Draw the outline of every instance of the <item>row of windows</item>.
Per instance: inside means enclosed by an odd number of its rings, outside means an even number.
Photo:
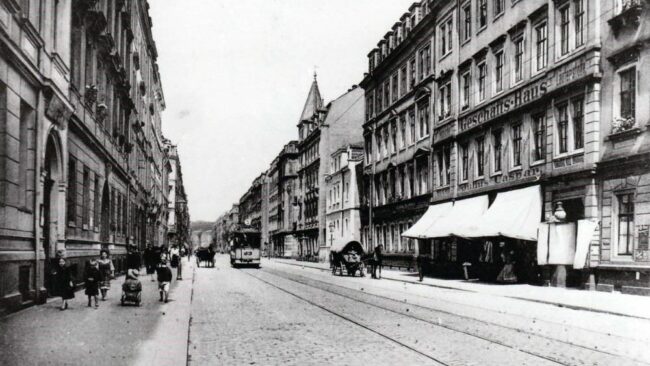
[[[430,192],[429,175],[429,164],[428,159],[420,159],[416,162],[406,163],[394,168],[386,170],[375,175],[375,180],[374,185],[375,193],[373,199],[374,205],[379,206],[429,193]]]
[[[418,104],[416,116],[416,108],[412,107],[387,123],[376,129],[374,138],[375,142],[373,151],[372,138],[366,135],[365,147],[366,159],[367,164],[372,161],[373,152],[377,160],[380,160],[398,152],[397,151],[413,145],[418,141],[429,136],[430,132],[430,107],[428,101]]]
[[[412,226],[412,221],[399,223],[379,225],[374,227],[372,241],[376,247],[376,245],[383,245],[384,249],[384,252],[390,253],[411,252],[415,251],[415,239],[405,238],[400,235]],[[369,228],[365,227],[363,230],[361,239],[362,245],[372,251],[371,245]]]
[[[382,83],[379,83],[377,87],[373,90],[367,91],[366,96],[366,120],[368,120],[386,109],[392,104],[412,90],[416,84],[431,74],[432,70],[432,66],[431,49],[430,45],[426,45],[417,52],[417,57],[413,57],[403,65]]]
[[[474,167],[474,179],[484,178],[487,160],[491,162],[491,175],[500,174],[502,170],[504,144],[503,129],[499,128],[492,131],[489,137],[483,135],[475,138],[473,142],[465,141],[458,143],[459,165],[460,182],[466,182],[469,178],[470,165]],[[509,169],[521,168],[525,152],[525,147],[530,144],[530,151],[531,163],[546,161],[547,133],[547,122],[545,113],[531,114],[531,122],[529,131],[525,131],[522,122],[514,122],[508,127],[509,136],[505,146],[510,146]],[[577,97],[556,105],[554,131],[556,156],[581,150],[584,146],[584,97]],[[450,182],[450,154],[451,146],[447,145],[439,149],[436,157],[438,186],[447,186]]]

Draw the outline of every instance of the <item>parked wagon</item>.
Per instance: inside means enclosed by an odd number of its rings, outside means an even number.
[[[205,267],[214,267],[215,262],[214,258],[216,253],[210,246],[206,248],[202,247],[197,249],[195,254],[197,265],[197,267],[201,267],[201,263]]]
[[[362,245],[356,241],[351,241],[344,245],[340,246],[333,246],[330,250],[330,267],[334,276],[337,272],[341,276],[345,274],[349,276],[355,276],[358,271],[362,278],[364,275],[364,266],[363,261],[364,251]]]

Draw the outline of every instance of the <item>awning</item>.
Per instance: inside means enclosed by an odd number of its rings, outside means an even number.
[[[410,228],[400,235],[404,237],[420,239],[427,238],[425,234],[425,230],[427,229],[436,221],[446,213],[452,208],[452,202],[447,202],[439,204],[429,206],[429,207],[423,216]]]
[[[455,236],[467,237],[467,232],[466,227],[471,223],[481,219],[488,208],[489,201],[487,195],[480,196],[456,201],[451,209],[445,213],[446,214],[434,222],[430,227],[425,230],[425,236],[428,238],[437,238]]]
[[[501,236],[530,241],[537,241],[538,237],[537,233],[542,214],[542,203],[541,190],[539,185],[535,185],[530,187],[499,193],[493,203],[481,218],[474,223],[465,227],[465,237],[486,237]]]

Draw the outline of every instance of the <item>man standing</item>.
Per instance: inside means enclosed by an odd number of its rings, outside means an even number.
[[[379,245],[375,247],[373,255],[372,277],[373,278],[381,279],[381,268],[383,263],[382,245]],[[378,270],[378,274],[377,276],[377,272]]]

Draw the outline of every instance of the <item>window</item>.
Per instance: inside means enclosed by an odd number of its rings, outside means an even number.
[[[76,185],[76,161],[73,155],[69,155],[68,166],[67,199],[67,208],[66,214],[67,218],[67,222],[74,224],[76,220],[76,198],[77,194]]]
[[[386,80],[384,83],[384,95],[383,100],[384,98],[384,103],[383,107],[384,109],[388,108],[391,102],[390,95],[390,80]]]
[[[82,222],[84,229],[88,229],[88,225],[90,224],[90,171],[88,167],[83,167],[83,181],[82,210],[83,214],[82,218]]]
[[[423,60],[424,68],[424,76],[428,76],[430,74],[431,70],[431,48],[430,46],[426,46],[424,50],[424,62]]]
[[[634,244],[634,193],[617,194],[618,208],[617,232],[618,236],[618,255],[631,255]]]
[[[574,15],[575,37],[575,46],[578,47],[584,45],[584,7],[583,0],[574,0]]]
[[[497,94],[503,90],[503,71],[504,61],[503,52],[504,51],[500,50],[495,53],[495,90]]]
[[[389,130],[388,125],[384,125],[384,127],[382,129],[383,141],[383,156],[388,156],[389,150]]]
[[[366,112],[365,110],[366,116],[366,121],[370,120],[373,114],[374,105],[373,100],[374,102],[374,97],[369,91],[369,96],[367,97],[366,104]]]
[[[504,0],[494,0],[494,15],[495,17],[503,13],[505,7]]]
[[[407,66],[405,65],[401,68],[400,73],[400,96],[402,96],[406,94],[408,90],[407,87]]]
[[[410,128],[410,142],[411,144],[415,143],[416,137],[415,117],[415,113],[414,109],[411,109],[408,115]]]
[[[391,143],[390,150],[391,148],[391,153],[395,153],[397,150],[397,122],[398,121],[394,120],[391,123],[390,131],[391,137]]]
[[[477,4],[478,10],[478,26],[479,30],[487,26],[487,0],[478,0]]]
[[[429,135],[429,122],[430,116],[429,107],[429,103],[424,103],[419,106],[418,117],[419,115],[419,138],[423,138]]]
[[[101,210],[101,198],[100,179],[99,175],[95,174],[94,177],[94,222],[93,226],[97,228],[99,227]]]
[[[21,100],[20,105],[19,138],[18,142],[19,146],[18,154],[19,162],[18,192],[17,203],[22,207],[32,209],[33,201],[33,195],[30,188],[32,186],[28,177],[28,171],[33,168],[33,163],[29,156],[30,150],[34,148],[34,137],[36,113],[33,108]],[[0,92],[1,104],[6,100],[5,89]],[[0,89],[5,87],[1,84]]]
[[[449,53],[452,49],[453,33],[453,22],[452,18],[451,17],[440,26],[440,35],[441,55],[445,55]]]
[[[475,140],[476,144],[476,155],[477,177],[482,177],[484,176],[485,154],[484,137],[482,136],[480,137],[479,137]]]
[[[517,167],[521,166],[521,148],[522,140],[521,131],[522,127],[521,122],[512,126],[512,159],[513,167]]]
[[[538,161],[545,160],[546,129],[545,124],[545,118],[543,114],[533,116],[534,147],[534,161]]]
[[[478,94],[479,102],[485,100],[486,96],[486,87],[487,67],[485,61],[484,61],[477,66],[478,72]]]
[[[462,102],[462,108],[465,109],[469,107],[470,96],[470,92],[471,76],[470,71],[466,71],[461,77],[462,91],[461,90],[462,96],[461,94]]]
[[[406,127],[406,117],[403,113],[400,117],[400,148],[404,148],[406,145],[406,132],[407,134]]]
[[[547,63],[547,48],[548,46],[547,25],[546,21],[535,28],[536,40],[536,66],[538,71],[546,67]]]
[[[415,86],[416,80],[415,81],[416,73],[416,62],[415,58],[413,58],[409,61],[410,69],[409,84],[408,89],[411,90]]]
[[[451,83],[449,80],[440,87],[440,92],[439,107],[440,113],[439,120],[442,120],[451,115]]]
[[[514,41],[514,49],[515,53],[514,57],[515,69],[515,82],[521,81],[523,77],[523,67],[524,45],[523,38],[521,37]]]
[[[572,101],[573,113],[572,117],[573,137],[573,144],[575,150],[580,149],[584,147],[584,137],[583,139],[584,131],[584,120],[583,99],[576,99]]]
[[[468,174],[469,156],[468,145],[467,143],[460,145],[461,161],[461,181],[467,181],[468,179]]]
[[[501,172],[502,166],[501,167],[502,155],[502,143],[501,138],[502,132],[501,130],[497,130],[492,133],[493,137],[493,147],[494,151],[493,158],[494,159],[493,164],[494,167],[493,172],[496,173]]]
[[[419,194],[424,194],[428,192],[428,162],[426,161],[418,161],[418,168],[419,172],[418,176],[419,186]]]
[[[569,51],[569,30],[570,26],[569,9],[568,5],[559,10],[560,14],[560,49],[561,55],[566,55]]]
[[[393,73],[391,84],[392,82],[392,97],[391,101],[394,102],[397,100],[399,94],[398,93],[398,76],[396,72],[394,75]]]
[[[463,21],[462,36],[462,40],[465,41],[469,40],[471,37],[471,21],[472,23],[471,14],[471,2],[468,2],[467,4],[463,6],[462,11]]]
[[[376,102],[376,106],[377,114],[378,114],[384,109],[383,106],[383,102],[382,98],[383,94],[383,90],[382,85],[378,85],[376,92],[375,90]]]
[[[560,154],[568,152],[568,113],[567,108],[569,107],[565,104],[558,107],[558,122],[557,126],[558,132],[558,151]]]
[[[620,117],[626,119],[631,118],[635,118],[636,80],[636,67],[631,67],[619,73],[620,83]]]
[[[375,133],[376,144],[376,156],[377,160],[380,160],[382,156],[381,157],[382,146],[382,142],[381,129],[377,129]]]

